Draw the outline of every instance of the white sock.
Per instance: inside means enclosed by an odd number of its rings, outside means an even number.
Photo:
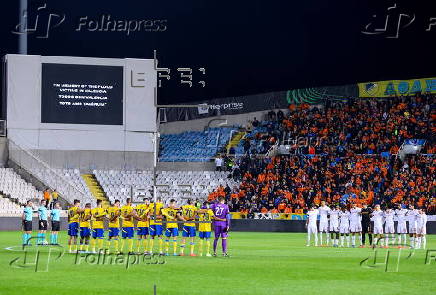
[[[414,237],[410,237],[410,246],[413,247],[414,247],[414,241],[415,243]]]
[[[344,236],[340,236],[340,242],[342,248],[344,245]]]
[[[421,237],[416,237],[415,240],[415,247],[416,249],[420,249],[421,243]]]
[[[323,244],[322,232],[320,232],[319,235],[320,244]]]
[[[330,243],[330,234],[328,233],[326,233],[326,244],[329,245]]]
[[[352,246],[355,246],[356,237],[354,234],[352,237]]]
[[[359,246],[360,246],[364,245],[362,243],[362,235],[360,232],[359,237]]]
[[[350,236],[348,236],[350,235],[346,236],[347,247],[350,247]]]
[[[407,235],[406,234],[402,234],[403,239],[401,240],[403,240],[403,244],[406,244],[407,240]]]
[[[338,246],[339,244],[339,239],[335,239],[335,245]]]
[[[310,245],[310,242],[311,238],[309,233],[308,232],[307,239],[307,245]]]
[[[390,236],[386,235],[385,240],[385,245],[388,246],[389,244],[389,237]]]
[[[402,238],[401,234],[398,234],[397,236],[398,244],[402,245],[401,244],[402,242],[401,243]]]
[[[318,246],[318,237],[316,233],[315,232],[314,238],[315,236],[315,246]]]
[[[422,248],[425,249],[426,249],[426,236],[422,236]]]

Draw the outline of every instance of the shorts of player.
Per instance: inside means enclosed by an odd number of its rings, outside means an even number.
[[[147,227],[138,227],[137,234],[139,236],[147,236],[149,233],[149,228]]]
[[[184,237],[195,237],[196,235],[196,230],[195,226],[183,226],[183,230],[182,235]]]
[[[371,233],[372,231],[372,227],[371,222],[367,223],[369,222],[362,222],[361,227],[363,233]]]
[[[350,232],[354,233],[361,232],[362,230],[362,228],[360,222],[354,222],[350,223]]]
[[[399,222],[397,226],[397,233],[400,234],[407,234],[407,229],[406,222]]]
[[[149,230],[149,234],[152,236],[161,236],[163,233],[163,229],[162,225],[152,224],[154,225],[150,225]]]
[[[51,226],[51,231],[56,231],[54,232],[60,231],[60,221],[53,221],[52,219]]]
[[[95,239],[99,239],[104,237],[104,229],[100,228],[96,228],[92,230],[92,237]]]
[[[86,237],[90,237],[91,235],[91,231],[89,227],[80,227],[80,237],[84,238]]]
[[[420,235],[426,235],[426,226],[419,226],[421,227],[417,227],[417,229],[416,233]]]
[[[380,224],[376,224],[375,223],[374,228],[373,234],[383,234],[383,226]]]
[[[177,237],[179,235],[178,228],[167,228],[165,232],[165,236],[168,237]]]
[[[319,226],[319,232],[328,232],[329,230],[329,228],[328,221],[320,221]]]
[[[386,223],[385,226],[385,233],[387,234],[391,234],[395,233],[395,230],[393,222],[392,224],[390,224]]]
[[[202,239],[209,239],[211,236],[211,232],[209,231],[199,231],[199,238]]]
[[[119,228],[115,227],[111,227],[107,230],[109,231],[108,235],[110,238],[114,237],[118,237],[119,235]]]
[[[411,224],[409,221],[409,233],[411,234],[415,234],[417,231],[417,226],[416,222],[412,222]]]
[[[332,232],[339,232],[339,224],[336,222],[330,222],[329,227],[329,231]]]
[[[308,234],[314,234],[318,233],[317,227],[316,224],[311,224],[309,223],[307,228]]]
[[[350,233],[350,229],[348,225],[343,225],[339,227],[339,233],[342,234],[348,234]]]
[[[24,220],[23,223],[23,231],[32,231],[32,221]]]
[[[47,220],[39,220],[38,225],[39,223],[39,230],[44,230],[46,231],[48,227],[48,225]]]
[[[68,235],[71,236],[78,236],[79,224],[78,222],[71,222],[73,223],[69,223],[68,228]]]
[[[223,238],[227,238],[228,236],[227,226],[222,224],[215,224],[214,227],[214,235],[216,239],[220,237]]]
[[[122,237],[123,239],[128,238],[133,238],[134,236],[134,228],[132,227],[123,227],[122,230]]]

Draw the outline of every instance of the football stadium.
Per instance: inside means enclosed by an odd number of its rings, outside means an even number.
[[[0,295],[195,294],[435,294],[436,282],[436,60],[431,58],[436,49],[436,19],[429,8],[416,3],[382,3],[374,1],[336,1],[332,4],[317,0],[300,3],[261,0],[236,2],[162,1],[57,1],[17,0],[2,9],[0,154]]]

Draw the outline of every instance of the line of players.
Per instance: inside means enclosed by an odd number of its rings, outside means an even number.
[[[210,240],[213,222],[215,237],[213,247],[215,257],[218,240],[221,236],[223,256],[227,256],[227,237],[230,224],[229,209],[222,197],[217,203],[211,204],[204,202],[203,207],[199,209],[193,205],[191,200],[179,208],[173,198],[166,208],[159,198],[156,202],[145,198],[143,203],[133,207],[129,197],[124,206],[120,206],[120,201],[116,200],[109,208],[104,209],[100,200],[96,202],[98,207],[91,209],[91,204],[85,204],[84,208],[80,208],[80,202],[76,199],[73,206],[67,210],[69,223],[68,230],[69,239],[68,243],[70,254],[78,251],[94,253],[106,249],[107,252],[123,253],[126,243],[127,253],[158,253],[164,255],[170,255],[170,246],[172,242],[174,256],[184,256],[187,241],[189,241],[190,249],[190,256],[196,256],[195,251],[196,224],[195,220],[199,220],[199,236],[200,240],[199,251],[201,257],[204,253],[203,244],[206,245],[205,256],[210,256]],[[178,250],[178,243],[179,229],[177,221],[183,222],[183,229],[181,242]],[[104,222],[106,218],[108,225],[107,231],[108,237],[106,245],[104,245]],[[158,243],[158,252],[154,248],[154,243],[157,239]],[[133,241],[136,228],[136,249]],[[162,220],[166,220],[166,229],[163,228]],[[165,245],[162,237],[165,236]],[[121,230],[121,242],[119,240]],[[77,242],[79,236],[79,246]]]
[[[426,248],[426,229],[427,217],[424,209],[415,209],[412,205],[406,210],[400,203],[396,209],[389,208],[384,211],[380,210],[380,205],[375,205],[373,209],[364,204],[362,208],[357,207],[354,203],[348,211],[346,207],[337,206],[330,208],[323,200],[320,207],[312,206],[307,214],[308,216],[306,221],[307,233],[307,246],[311,245],[311,236],[314,236],[314,245],[318,247],[318,233],[319,237],[320,245],[323,245],[323,232],[326,237],[326,246],[330,245],[334,247],[344,247],[344,240],[349,248],[351,239],[351,247],[356,247],[356,237],[358,240],[358,247],[364,247],[366,234],[368,234],[369,242],[369,246],[376,246],[387,247],[393,244],[404,247],[407,243],[407,234],[409,234],[409,246],[417,249]],[[395,216],[397,219],[397,226],[395,230],[394,220]],[[316,224],[319,216],[319,228]],[[374,242],[371,236],[374,235]]]

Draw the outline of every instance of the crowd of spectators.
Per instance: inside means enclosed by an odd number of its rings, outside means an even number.
[[[289,114],[269,112],[267,121],[254,123],[268,125],[267,131],[261,135],[263,140],[273,143],[278,140],[283,144],[290,144],[290,154],[271,157],[260,156],[255,151],[248,149],[244,156],[233,160],[230,169],[232,177],[241,182],[238,187],[220,187],[208,196],[213,199],[220,195],[226,197],[232,210],[250,214],[255,212],[290,213],[299,213],[305,210],[312,204],[318,204],[323,200],[330,204],[337,203],[344,205],[354,203],[381,204],[384,208],[399,203],[406,205],[412,204],[421,207],[426,207],[430,214],[436,214],[436,203],[435,196],[436,180],[435,176],[436,158],[431,155],[436,153],[436,146],[434,140],[436,116],[434,95],[420,95],[415,97],[394,97],[382,100],[350,101],[346,103],[327,103],[322,107],[312,107],[308,105],[289,106]],[[408,155],[402,160],[396,155],[403,141],[410,138],[427,140],[420,155]]]

